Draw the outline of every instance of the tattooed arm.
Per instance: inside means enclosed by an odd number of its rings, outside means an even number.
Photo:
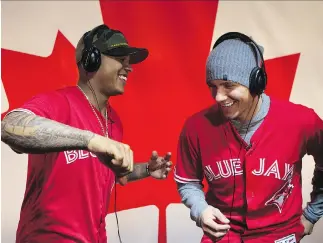
[[[135,181],[145,178],[149,176],[151,176],[150,175],[147,170],[147,164],[149,163],[138,163],[134,164],[134,169],[132,173],[128,175],[127,176],[127,180],[128,182]]]
[[[55,121],[22,111],[14,111],[6,116],[1,123],[1,140],[17,151],[25,153],[33,153],[35,154],[51,152],[56,152],[75,149],[87,149],[90,140],[94,137],[94,133],[69,126]]]
[[[166,179],[168,174],[171,169],[172,163],[170,160],[171,156],[171,153],[169,152],[163,157],[159,157],[157,152],[153,150],[150,161],[147,163],[137,163],[134,165],[134,169],[132,173],[127,176],[127,181],[129,182],[134,181],[145,178],[149,176],[151,176],[156,179]]]

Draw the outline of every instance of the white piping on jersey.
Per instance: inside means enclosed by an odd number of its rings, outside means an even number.
[[[201,180],[197,179],[193,179],[185,178],[178,176],[175,172],[174,174],[174,180],[180,183],[184,183],[195,182],[201,182]]]

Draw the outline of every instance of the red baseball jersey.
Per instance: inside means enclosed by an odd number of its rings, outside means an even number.
[[[231,226],[234,231],[239,232],[269,232],[276,227],[296,227],[301,235],[303,228],[299,227],[302,211],[302,188],[301,179],[302,157],[306,154],[313,155],[318,166],[323,169],[323,122],[312,109],[288,102],[271,99],[271,104],[268,113],[263,122],[251,138],[251,144],[249,148],[235,128],[230,122],[223,119],[217,105],[213,106],[194,115],[187,120],[180,135],[178,147],[178,154],[175,173],[175,180],[180,183],[199,182],[206,178],[209,187],[205,197],[208,204],[217,208],[229,218],[231,217]]]
[[[28,169],[26,189],[22,205],[19,223],[16,236],[16,242],[67,243],[78,242],[82,243],[107,242],[105,223],[111,191],[114,185],[115,179],[114,173],[100,162],[94,154],[83,150],[62,151],[44,154],[28,154]],[[23,105],[21,109],[71,126],[103,135],[99,122],[86,98],[77,87],[69,87],[63,89],[35,96]],[[108,126],[110,137],[117,141],[122,141],[122,125],[115,111],[111,109],[109,116],[111,121]],[[95,110],[102,123],[105,124],[104,118],[99,111]]]

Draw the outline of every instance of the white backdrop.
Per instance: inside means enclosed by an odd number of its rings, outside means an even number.
[[[323,118],[323,99],[322,95],[323,87],[323,2],[319,1],[245,1],[220,1],[215,24],[212,44],[215,38],[228,31],[238,31],[248,33],[253,33],[253,37],[265,47],[264,59],[269,59],[301,52],[290,100],[314,108],[319,115]],[[93,1],[2,1],[1,29],[2,33],[2,48],[45,57],[51,54],[58,29],[59,29],[74,46],[84,31],[103,22],[99,2]],[[19,213],[25,187],[27,162],[27,156],[14,154],[3,142],[1,148],[1,219],[2,241],[6,243],[14,242]],[[158,242],[158,225],[159,209],[154,205],[122,211],[119,215],[124,243],[151,243]],[[189,218],[187,209],[182,204],[170,204],[166,211],[167,233],[167,243],[174,243],[183,242],[188,243],[199,242],[201,235],[200,231]],[[312,158],[306,157],[303,163],[303,187],[304,205],[309,199],[309,194],[311,190],[311,181],[314,165]],[[313,235],[304,238],[303,243],[321,243],[323,238],[323,219],[316,224]],[[114,214],[108,215],[107,220],[110,242],[118,242]],[[8,101],[3,87],[1,87],[1,109],[2,113],[8,110]],[[131,224],[127,221],[137,222]],[[42,32],[41,36],[36,34]],[[20,41],[23,37],[24,41]]]

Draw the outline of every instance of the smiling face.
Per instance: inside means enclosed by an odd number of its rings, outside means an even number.
[[[93,79],[95,79],[99,88],[101,92],[107,96],[112,96],[119,95],[124,93],[124,88],[126,84],[129,72],[133,71],[129,62],[129,56],[119,57],[114,57],[102,55],[101,61],[101,65],[98,71],[94,75]]]
[[[216,101],[221,109],[225,117],[231,120],[235,120],[244,121],[248,119],[249,117],[253,115],[254,111],[253,107],[255,103],[255,99],[250,93],[248,88],[244,86],[234,82],[222,80],[214,80],[209,82],[209,86],[211,91],[212,96]]]

